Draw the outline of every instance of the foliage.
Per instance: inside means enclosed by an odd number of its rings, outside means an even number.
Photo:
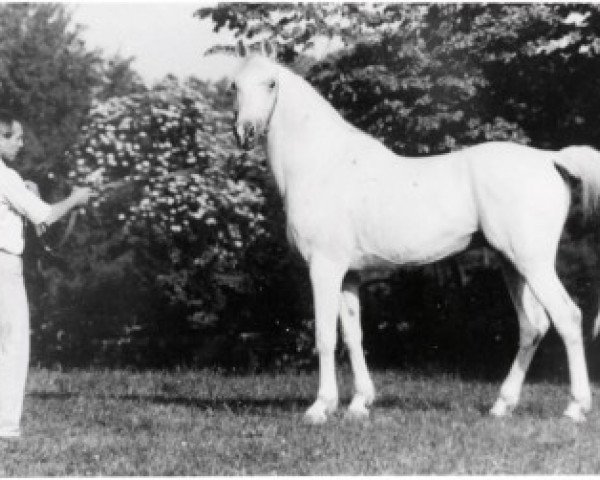
[[[132,94],[145,92],[146,88],[141,77],[133,68],[132,64],[136,57],[124,58],[117,54],[104,62],[103,75],[103,88],[95,97],[97,100],[104,101],[112,97],[120,97]]]
[[[64,5],[43,3],[9,3],[0,6],[0,100],[3,105],[14,110],[25,122],[26,134],[23,171],[40,183],[43,193],[48,194],[51,186],[48,182],[47,174],[60,159],[67,146],[74,140],[91,104],[94,89],[100,86],[99,70],[103,61],[98,54],[87,50],[78,30],[72,26],[70,16]]]
[[[195,14],[201,19],[210,19],[213,23],[215,32],[225,27],[238,35],[251,39],[265,35],[276,40],[280,44],[291,44],[292,48],[297,46],[304,50],[311,49],[318,37],[329,38],[339,36],[346,45],[355,44],[359,38],[362,41],[376,40],[383,34],[392,30],[398,30],[411,27],[426,10],[426,7],[405,4],[345,3],[331,3],[298,4],[282,3],[258,4],[254,3],[222,3],[214,7],[200,8]]]
[[[174,301],[186,303],[217,294],[212,288],[214,277],[205,275],[207,271],[224,274],[235,272],[243,248],[247,248],[262,232],[263,215],[259,210],[263,201],[262,190],[245,172],[251,160],[239,154],[229,154],[235,150],[229,129],[232,114],[215,109],[201,92],[200,85],[192,80],[182,86],[173,78],[147,93],[111,99],[96,106],[77,146],[72,149],[67,158],[74,169],[69,173],[74,177],[83,177],[100,167],[104,168],[104,182],[124,180],[129,182],[130,200],[119,197],[119,204],[105,197],[99,200],[110,217],[116,208],[124,228],[133,234],[150,233],[152,239],[169,245],[171,268],[158,277]],[[211,96],[217,97],[217,87],[209,86]]]
[[[149,91],[111,98],[96,104],[77,142],[66,155],[68,172],[57,172],[78,184],[93,170],[104,168],[100,186],[117,183],[116,188],[107,190],[80,220],[64,248],[70,250],[70,276],[54,270],[45,273],[54,291],[37,313],[42,316],[42,335],[36,336],[36,345],[59,345],[62,351],[53,354],[45,347],[43,356],[74,364],[84,363],[85,352],[77,353],[77,345],[93,344],[96,358],[128,364],[209,363],[223,356],[223,351],[240,350],[239,355],[224,359],[236,367],[255,355],[243,347],[245,332],[266,332],[271,336],[287,336],[295,321],[286,321],[286,316],[305,318],[289,304],[303,283],[291,287],[288,295],[281,295],[279,288],[293,282],[298,267],[283,241],[275,239],[283,236],[283,222],[273,217],[271,226],[266,224],[264,210],[281,211],[274,188],[266,171],[263,154],[249,155],[236,150],[230,128],[232,115],[224,84],[209,85],[191,78],[183,84],[171,77]],[[271,354],[262,350],[261,361],[280,361],[288,347],[285,338],[282,347]],[[60,339],[44,342],[49,336],[60,335]]]
[[[230,151],[235,150],[229,130],[231,113],[216,111],[201,92],[198,84],[179,85],[174,78],[145,94],[117,97],[98,104],[92,112],[89,124],[83,127],[84,134],[76,147],[72,148],[67,160],[74,168],[69,175],[80,179],[100,167],[104,169],[104,182],[123,180],[131,182],[133,193],[132,201],[121,205],[122,210],[119,215],[126,227],[135,229],[141,220],[152,219],[152,225],[164,232],[180,232],[186,226],[192,242],[211,238],[218,245],[224,262],[232,259],[234,251],[242,246],[240,238],[259,233],[260,215],[252,210],[261,201],[260,192],[239,171],[246,167],[248,160],[234,156],[230,158]],[[231,215],[227,222],[218,223],[215,218],[225,214]]]
[[[463,146],[491,140],[510,140],[527,143],[528,138],[516,123],[511,123],[483,108],[478,98],[479,89],[487,83],[479,67],[467,61],[445,61],[442,57],[445,53],[439,48],[429,48],[422,42],[412,42],[409,35],[405,37],[398,35],[382,38],[380,42],[368,45],[360,44],[353,50],[335,55],[313,68],[308,77],[349,121],[382,141],[399,154],[418,155],[448,152]],[[459,52],[454,52],[455,58],[466,58]],[[446,37],[444,44],[453,40]]]
[[[518,122],[529,134],[535,144],[545,148],[561,148],[566,145],[585,143],[598,147],[597,130],[599,106],[597,96],[592,93],[598,89],[598,79],[595,73],[598,67],[600,42],[597,26],[600,21],[600,7],[593,4],[552,5],[547,16],[539,16],[528,24],[518,25],[514,33],[521,47],[512,53],[488,62],[483,68],[491,82],[483,97],[488,107],[497,111],[508,120]],[[498,49],[497,42],[491,42],[488,49],[491,53]],[[506,45],[503,50],[510,51]]]

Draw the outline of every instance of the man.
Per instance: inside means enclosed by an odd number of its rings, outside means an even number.
[[[21,124],[9,113],[0,110],[0,438],[18,437],[20,433],[20,424],[29,359],[30,338],[29,319],[29,310],[23,278],[21,255],[24,247],[23,220],[27,219],[38,227],[52,224],[77,206],[86,204],[94,193],[91,188],[74,188],[71,194],[63,200],[52,205],[44,202],[33,193],[17,172],[5,165],[14,162],[23,145],[23,132]]]

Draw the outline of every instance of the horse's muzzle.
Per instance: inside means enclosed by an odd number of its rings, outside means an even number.
[[[239,146],[245,150],[249,150],[253,149],[256,145],[258,135],[256,127],[250,122],[246,122],[242,124],[236,124],[234,129],[236,138]]]

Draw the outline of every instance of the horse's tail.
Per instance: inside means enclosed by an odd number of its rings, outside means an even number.
[[[572,146],[561,149],[554,159],[554,163],[563,168],[572,176],[580,180],[582,187],[582,207],[584,215],[587,218],[599,209],[600,205],[600,152],[588,146]]]
[[[590,147],[584,146],[571,146],[560,150],[554,161],[554,163],[565,169],[571,175],[581,181],[582,189],[582,206],[584,217],[588,219],[590,215],[598,210],[600,205],[600,152]],[[600,309],[595,319],[592,333],[594,338],[600,333]]]

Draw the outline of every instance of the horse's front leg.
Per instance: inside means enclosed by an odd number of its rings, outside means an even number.
[[[342,281],[345,271],[344,267],[326,258],[319,256],[314,256],[310,263],[310,277],[312,286],[315,316],[316,347],[319,357],[319,388],[317,398],[305,415],[306,420],[311,423],[324,423],[327,419],[327,414],[336,410],[338,403],[338,393],[335,374],[335,361],[334,356],[337,337],[337,325],[339,302]]]
[[[340,302],[340,315],[343,337],[348,349],[349,355],[354,376],[354,383],[355,391],[354,396],[348,408],[347,416],[355,418],[361,418],[369,416],[369,412],[367,407],[371,405],[375,397],[375,390],[368,371],[362,346],[362,331],[360,317],[359,284],[359,277],[355,274],[348,274],[344,280]]]

